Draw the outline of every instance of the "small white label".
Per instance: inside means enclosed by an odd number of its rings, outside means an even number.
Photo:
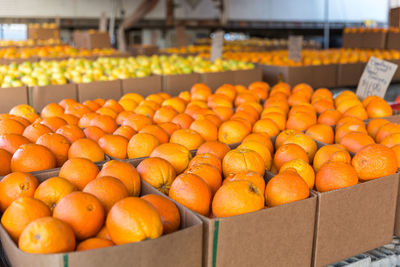
[[[364,70],[357,87],[356,93],[359,98],[363,99],[369,96],[374,95],[384,98],[385,94],[395,72],[398,66],[396,64],[383,60],[371,56]]]
[[[213,61],[219,58],[221,58],[222,54],[224,37],[224,32],[222,31],[217,31],[216,33],[215,31],[212,41],[211,51],[210,60]]]
[[[301,56],[303,41],[303,36],[289,36],[289,42],[288,46],[289,54],[289,59],[291,59],[297,62],[301,61]]]

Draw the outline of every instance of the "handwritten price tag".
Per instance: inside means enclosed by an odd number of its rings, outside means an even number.
[[[213,61],[219,58],[221,58],[222,54],[224,37],[224,32],[222,31],[218,31],[214,33],[214,36],[212,40],[211,51],[210,59]]]
[[[371,57],[368,62],[365,68],[358,84],[356,93],[359,98],[363,99],[371,95],[379,96],[383,98],[385,94],[395,72],[398,66],[395,64],[373,57]]]
[[[289,59],[291,59],[297,62],[301,61],[301,56],[303,41],[303,36],[289,36],[289,42],[288,46],[289,54]]]

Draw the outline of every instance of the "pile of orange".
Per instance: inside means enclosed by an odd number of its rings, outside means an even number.
[[[110,161],[103,165],[100,171],[92,161],[81,158],[75,158],[66,161],[60,170],[58,176],[49,178],[39,184],[37,178],[31,174],[24,172],[15,172],[4,177],[0,182],[0,205],[2,213],[1,224],[17,244],[22,251],[33,253],[55,253],[93,249],[157,238],[163,234],[172,233],[180,228],[180,214],[176,205],[165,197],[153,194],[149,194],[139,197],[141,189],[140,177],[136,169],[128,163],[117,161]]]

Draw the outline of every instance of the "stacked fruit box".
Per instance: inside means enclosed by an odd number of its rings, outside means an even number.
[[[381,98],[372,96],[361,101],[349,90],[334,98],[328,89],[315,90],[303,83],[291,88],[287,83],[278,83],[271,88],[265,82],[253,82],[249,86],[224,84],[213,91],[207,85],[198,83],[174,97],[162,91],[145,97],[136,93],[127,93],[118,100],[97,98],[79,103],[71,98],[48,104],[38,113],[28,105],[19,105],[0,117],[0,174],[5,175],[0,182],[0,207],[3,213],[0,237],[8,259],[14,265],[47,266],[88,266],[131,265],[133,258],[138,266],[164,265],[171,266],[189,265],[226,266],[261,265],[322,266],[388,243],[400,223],[395,223],[399,179],[397,171],[400,142],[400,129],[389,105]]]

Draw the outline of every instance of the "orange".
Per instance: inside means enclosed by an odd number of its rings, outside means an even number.
[[[198,176],[194,174],[185,173],[176,177],[176,178],[172,184],[169,193],[169,197],[188,208],[204,216],[208,216],[210,211],[210,207],[212,194],[210,189],[206,182]]]
[[[178,113],[175,109],[170,106],[163,106],[156,111],[153,118],[154,123],[156,123],[171,122],[173,119]]]
[[[201,115],[197,117],[197,120],[204,119],[211,121],[215,126],[219,127],[222,123],[221,119],[215,114],[203,114],[205,115]],[[214,113],[213,110],[212,112]]]
[[[71,143],[75,142],[77,140],[83,138],[85,138],[85,134],[84,133],[78,126],[74,125],[66,125],[61,127],[55,132],[58,134],[60,134],[67,138],[67,140]]]
[[[66,223],[58,219],[50,217],[44,217],[33,221],[24,229],[21,235],[18,244],[20,250],[30,253],[61,253],[73,251],[75,248],[75,238],[74,233],[71,227]]]
[[[133,137],[134,133],[135,135],[136,133],[137,132],[130,127],[125,125],[126,126],[121,126],[114,131],[113,134],[114,135],[119,135],[124,137],[129,140]]]
[[[191,96],[189,91],[183,91],[179,93],[178,97],[179,97],[188,102],[192,101],[191,100]]]
[[[40,123],[46,126],[54,132],[59,128],[67,124],[67,122],[63,119],[59,117],[46,117],[48,118],[44,118]]]
[[[223,143],[229,144],[241,142],[250,132],[248,128],[242,122],[233,120],[232,120],[222,123],[218,131],[218,140]]]
[[[232,108],[224,107],[217,107],[212,109],[215,114],[217,115],[220,120],[224,122],[225,121],[229,120],[234,113],[233,109]]]
[[[306,130],[313,125],[317,123],[316,118],[312,117],[307,113],[299,111],[290,115],[289,115],[288,119],[286,123],[286,128],[289,129],[293,129],[301,131],[305,131]]]
[[[69,159],[76,158],[85,158],[90,160],[94,162],[104,161],[105,160],[105,156],[104,152],[98,144],[94,141],[90,139],[84,138],[82,138],[72,143],[68,152],[68,157]]]
[[[195,83],[190,90],[192,100],[197,100],[206,101],[208,98],[212,93],[210,88],[206,85],[202,83]]]
[[[86,137],[87,138],[92,140],[96,142],[102,137],[107,134],[105,132],[96,126],[89,126],[83,130],[83,132]]]
[[[240,148],[229,151],[222,161],[222,168],[224,176],[227,177],[228,175],[235,174],[242,172],[253,171],[258,173],[263,176],[265,172],[265,163],[262,157],[256,152],[252,150],[248,149],[238,149]]]
[[[101,115],[105,116],[104,115],[108,116],[113,119],[115,120],[117,118],[118,114],[114,109],[103,107],[102,107],[95,111],[100,115]]]
[[[305,133],[308,136],[312,138],[317,141],[327,144],[333,144],[334,140],[334,132],[331,126],[324,124],[316,124],[310,127],[309,127]]]
[[[234,86],[233,86],[229,84],[225,84],[221,86],[216,89],[215,94],[221,94],[227,96],[229,99],[234,100],[237,92]]]
[[[117,101],[113,99],[110,99],[106,101],[103,106],[105,108],[110,108],[117,112],[118,113],[119,113],[123,111],[124,111],[124,109]]]
[[[13,119],[2,119],[4,120],[0,120],[0,133],[1,135],[8,134],[23,134],[25,127],[19,122]]]
[[[382,98],[377,96],[372,95],[367,97],[362,101],[363,106],[366,108],[370,102],[378,100],[378,101],[381,100],[382,100]]]
[[[144,97],[141,95],[137,93],[128,93],[124,95],[119,99],[122,100],[127,99],[131,99],[135,101],[137,103],[139,103],[144,100]]]
[[[59,201],[53,211],[53,217],[57,218],[69,224],[72,228],[77,238],[81,240],[95,235],[101,228],[103,224],[105,215],[104,209],[100,201],[94,196],[87,193],[75,191],[67,195]]]
[[[77,101],[73,99],[63,99],[57,104],[60,106],[65,109],[66,107],[77,103]]]
[[[394,146],[395,145],[400,144],[400,133],[395,133],[388,136],[385,139],[384,138],[380,144],[384,145],[390,148]]]
[[[242,143],[244,143],[250,141],[255,141],[261,143],[267,147],[271,154],[271,156],[274,151],[274,147],[272,142],[268,134],[264,133],[251,133],[243,139]]]
[[[379,143],[383,141],[384,139],[392,134],[396,133],[400,133],[400,124],[388,123],[379,128],[379,129],[375,137],[376,142]]]
[[[243,180],[235,180],[223,185],[216,193],[212,202],[212,212],[214,216],[219,217],[226,217],[238,215],[253,212],[264,208],[264,197],[259,188],[249,181]]]
[[[154,207],[148,202],[142,199],[135,197],[128,197],[118,202],[113,206],[108,214],[106,221],[107,229],[112,240],[116,244],[121,244],[137,242],[147,239],[154,239],[162,235],[163,231],[163,227],[160,215]]]
[[[281,131],[285,129],[286,121],[286,116],[276,112],[271,112],[273,113],[267,113],[262,116],[262,119],[270,119],[274,122],[275,122],[277,126],[278,126]]]
[[[253,132],[258,133],[265,133],[269,135],[270,136],[276,136],[279,134],[280,130],[279,126],[272,120],[267,118],[266,119],[262,119],[257,121],[254,125],[253,128]]]
[[[367,134],[367,131],[364,125],[350,123],[346,123],[339,127],[336,127],[335,132],[336,130],[335,137],[335,141],[336,143],[340,143],[340,140],[347,134],[351,132],[358,132]]]
[[[173,132],[181,128],[179,125],[171,122],[169,122],[165,123],[157,124],[165,131],[166,131],[169,136],[171,136]]]
[[[294,159],[283,164],[280,169],[279,172],[280,173],[291,168],[295,170],[296,170],[297,174],[300,175],[307,184],[310,189],[314,188],[315,178],[315,173],[313,168],[310,164],[305,161],[301,159]]]
[[[63,114],[59,116],[57,116],[63,119],[67,122],[68,125],[78,125],[79,122],[79,118],[73,115],[69,114]]]
[[[56,159],[57,163],[57,167],[61,167],[68,158],[68,153],[70,146],[70,144],[68,140],[63,136],[59,134],[55,133],[47,133],[38,138],[36,144],[41,145],[47,148],[52,152]]]
[[[336,105],[336,109],[342,113],[342,114],[346,112],[349,109],[355,106],[362,106],[361,102],[356,98],[352,98],[354,99],[347,99],[337,104]]]
[[[366,146],[370,144],[374,144],[375,142],[372,137],[364,133],[356,132],[350,132],[345,135],[344,135],[340,141],[340,144],[344,146],[349,152],[356,153]]]
[[[266,100],[263,106],[264,108],[275,107],[279,108],[285,112],[287,114],[289,111],[289,103],[288,105],[287,100],[275,99],[271,99],[273,98]]]
[[[391,116],[393,112],[391,107],[387,102],[382,99],[378,100],[371,101],[367,106],[366,109],[369,118],[375,118]]]
[[[244,103],[249,102],[254,102],[258,103],[259,101],[259,99],[257,95],[253,93],[248,91],[243,91],[245,92],[238,93],[235,99],[234,103],[235,107],[237,107]]]
[[[268,95],[268,89],[267,87],[255,86],[251,86],[250,84],[249,88],[249,92],[250,92],[256,95],[259,99],[263,99],[263,100],[267,99]]]
[[[397,160],[399,165],[398,166],[400,169],[400,144],[398,145],[396,145],[390,148],[395,152]]]
[[[298,93],[294,93],[289,96],[288,101],[289,105],[292,106],[298,105],[301,104],[307,103],[309,102],[309,98],[304,94],[300,92]]]
[[[206,141],[216,141],[218,137],[218,129],[216,125],[212,122],[210,120],[204,119],[196,119],[190,126],[190,128],[200,134],[202,138]]]
[[[114,177],[120,180],[124,184],[127,189],[130,196],[139,196],[141,189],[140,177],[138,172],[135,167],[128,163],[115,160],[112,160],[105,163],[102,168],[100,172],[98,173],[97,177],[108,176]]]
[[[148,133],[138,133],[133,136],[128,143],[127,150],[128,158],[132,158],[149,157],[152,152],[160,143],[159,139],[153,135]]]
[[[320,88],[316,90],[315,90],[312,96],[312,100],[313,100],[319,97],[323,97],[329,99],[333,99],[333,95],[331,91],[328,89],[324,88]]]
[[[105,100],[100,98],[96,98],[98,99],[92,100],[101,106],[103,106],[105,104]]]
[[[178,230],[180,226],[180,219],[181,219],[179,211],[176,205],[170,200],[165,197],[153,194],[148,194],[140,197],[150,203],[157,211],[160,215],[163,227],[163,234],[166,234],[174,232]]]
[[[248,181],[254,184],[260,191],[262,195],[264,195],[265,189],[265,181],[263,177],[259,174],[255,172],[251,171],[247,172],[238,173],[233,175],[231,175],[229,176],[224,179],[223,184],[224,185],[230,182],[234,181],[243,180]]]
[[[348,109],[343,113],[343,117],[347,117],[348,116],[357,118],[361,120],[366,120],[368,119],[368,115],[367,112],[362,105],[357,105]]]
[[[81,191],[91,180],[95,179],[99,172],[98,168],[94,163],[87,159],[83,158],[74,158],[69,160],[64,163],[60,170],[59,176],[66,179],[76,186]]]
[[[268,182],[266,187],[265,194],[266,203],[268,207],[272,207],[297,201],[308,198],[309,196],[309,188],[307,184],[298,173],[291,168],[289,168],[275,176]]]
[[[151,125],[152,123],[151,119],[150,119],[146,116],[138,114],[133,114],[129,116],[124,121],[122,125],[128,126],[130,127],[137,132],[141,130],[143,128],[148,125]]]
[[[117,135],[116,135],[107,134],[103,136],[98,140],[98,144],[104,152],[106,154],[111,157],[112,157],[119,159],[126,159],[127,157],[127,153],[128,141],[125,137]]]
[[[267,146],[259,142],[255,141],[248,141],[244,142],[237,147],[239,149],[249,149],[254,151],[258,153],[262,158],[265,164],[265,168],[266,170],[270,170],[272,166],[272,158],[271,153]]]
[[[209,164],[194,164],[196,165],[192,165],[184,172],[187,173],[194,174],[198,176],[204,180],[208,185],[210,188],[212,195],[214,195],[221,185],[222,181],[222,179],[220,171],[215,167]]]
[[[174,168],[177,174],[179,174],[183,172],[188,166],[191,159],[191,155],[189,150],[184,146],[179,144],[167,143],[166,144],[162,144],[156,147],[151,153],[150,157],[158,157],[163,159],[169,162]]]
[[[0,208],[3,213],[6,209],[12,202],[20,197],[26,196],[27,197],[33,197],[35,191],[38,185],[38,181],[32,174],[20,172],[13,172],[4,177],[0,182]]]
[[[42,124],[36,123],[37,124],[32,124],[26,128],[25,129],[23,133],[23,137],[24,136],[31,142],[35,143],[39,137],[45,134],[53,132],[52,131],[52,130],[46,126]]]
[[[39,115],[35,112],[34,108],[26,104],[23,104],[15,106],[10,110],[9,114],[17,116],[22,117],[28,120],[32,123],[38,118],[39,118]]]
[[[164,194],[168,194],[171,185],[176,176],[176,172],[173,166],[167,161],[161,158],[156,157],[152,158],[147,158],[141,161],[137,167],[137,170],[140,175],[140,177],[152,186]]]
[[[135,108],[134,112],[137,114],[143,115],[151,119],[154,117],[155,111],[155,110],[151,108],[147,105],[141,105],[136,108]]]
[[[42,201],[35,199],[31,197],[20,197],[11,203],[9,207],[6,209],[1,218],[1,223],[4,228],[15,242],[17,242],[22,232],[27,225],[33,221],[39,218],[50,216],[50,210]]]
[[[67,114],[73,115],[79,118],[80,118],[86,113],[92,112],[91,111],[91,109],[84,105],[79,103],[76,103],[72,105],[66,107],[64,113]]]
[[[358,152],[356,154],[352,160],[352,164],[360,180],[370,180],[390,175],[396,173],[399,165],[396,154],[393,150],[383,145],[379,144],[372,144],[367,146],[366,146]]]
[[[186,147],[189,150],[194,150],[198,148],[203,142],[204,144],[204,140],[200,134],[195,131],[191,129],[181,129],[176,131],[171,135],[170,139],[170,143],[179,144]]]
[[[162,102],[162,106],[169,106],[175,109],[178,113],[182,113],[185,111],[186,107],[186,101],[181,98],[177,97],[173,97],[167,99]]]
[[[111,134],[117,129],[117,125],[113,118],[109,117],[111,116],[104,115],[101,115],[94,117],[90,122],[89,126],[95,126],[99,128],[105,132]]]
[[[56,159],[53,153],[47,148],[45,146],[33,144],[26,144],[20,146],[17,151],[13,155],[11,161],[11,170],[14,172],[18,171],[25,172],[31,172],[45,170],[57,167],[56,166]]]
[[[294,136],[297,134],[301,133],[300,131],[292,129],[288,129],[290,130],[285,130],[279,133],[275,140],[275,148],[277,149],[284,144],[289,137]]]
[[[94,195],[98,199],[103,206],[106,213],[107,213],[115,203],[124,198],[128,197],[128,192],[125,186],[119,179],[109,176],[103,176],[93,180],[88,183],[82,191]]]
[[[86,106],[92,110],[93,111],[95,111],[101,107],[99,104],[92,100],[87,100],[82,103],[82,104]]]
[[[169,136],[160,126],[156,125],[148,125],[140,130],[139,133],[146,133],[151,134],[157,138],[159,140],[160,144],[165,143],[167,143],[169,140]]]
[[[34,198],[42,201],[50,208],[51,212],[57,204],[63,197],[72,192],[77,190],[77,187],[67,179],[60,177],[54,177],[47,179],[38,185],[36,189],[34,194]]]
[[[77,251],[83,251],[88,250],[101,248],[113,246],[114,244],[111,240],[94,237],[95,238],[90,238],[83,241],[77,245],[76,250]]]
[[[291,143],[296,144],[303,148],[306,152],[309,158],[309,162],[312,162],[313,159],[316,151],[317,151],[317,145],[315,141],[310,137],[302,133],[298,133],[298,134],[289,137],[282,143],[284,144],[282,145]]]
[[[300,83],[296,85],[292,88],[292,95],[293,93],[302,92],[309,100],[312,96],[313,92],[313,88],[309,85],[305,83]]]
[[[270,107],[264,108],[262,111],[261,116],[262,116],[267,113],[279,113],[286,116],[287,115],[286,111],[281,109],[282,108],[271,106]]]
[[[321,167],[316,174],[316,187],[317,191],[321,192],[325,192],[355,185],[358,183],[358,179],[357,174],[354,168],[349,164],[342,162],[328,162]]]
[[[3,149],[9,152],[9,153],[14,154],[15,152],[21,145],[30,143],[28,139],[25,137],[21,135],[17,134],[7,134],[3,135],[0,135],[0,149]]]
[[[104,225],[101,230],[97,233],[96,237],[104,239],[111,240],[110,235],[109,237],[108,231],[105,225]]]
[[[365,126],[364,122],[361,119],[353,117],[343,117],[337,122],[336,127],[337,128],[338,128],[346,124],[350,124],[355,125]]]
[[[41,116],[42,118],[58,116],[62,115],[64,112],[64,108],[59,105],[60,104],[54,103],[50,103],[43,108],[41,112]]]
[[[12,156],[10,153],[3,149],[0,149],[0,176],[3,176],[9,174],[11,171],[11,162]]]
[[[160,108],[160,104],[157,102],[153,100],[145,100],[141,102],[140,102],[138,107],[142,106],[146,106],[146,107],[150,108],[155,111],[156,109]]]
[[[336,125],[337,121],[338,122],[342,115],[339,111],[332,109],[322,112],[319,116],[317,122],[320,124],[326,124],[331,126]]]
[[[224,143],[217,141],[207,141],[204,143],[198,148],[196,153],[197,155],[206,153],[210,153],[216,156],[217,156],[221,161],[226,154],[226,153],[230,151],[230,149],[228,145]]]
[[[189,128],[193,121],[193,118],[189,115],[185,113],[180,113],[182,114],[178,114],[172,119],[171,123],[172,122],[180,126],[180,128],[187,129],[185,128]]]
[[[306,152],[302,147],[297,144],[291,143],[286,143],[288,144],[284,144],[277,149],[273,160],[274,165],[278,171],[279,171],[283,164],[292,160],[297,159],[301,159],[307,162],[308,163],[309,162],[309,158]]]
[[[380,118],[376,119],[373,119],[368,122],[367,129],[368,134],[375,139],[377,133],[381,126],[382,127],[384,125],[389,123],[390,122],[385,119],[381,119]]]
[[[328,162],[340,162],[347,163],[349,164],[351,160],[351,157],[343,145],[335,144],[334,145],[330,145],[324,146],[318,149],[314,157],[313,166],[315,171],[317,172],[321,167],[323,165]]]
[[[99,114],[94,112],[84,114],[79,120],[78,125],[81,128],[86,128],[90,126],[90,123],[95,117],[100,116]]]
[[[212,108],[217,107],[233,107],[232,99],[225,95],[218,93],[211,95],[208,99],[207,103],[208,107]]]

